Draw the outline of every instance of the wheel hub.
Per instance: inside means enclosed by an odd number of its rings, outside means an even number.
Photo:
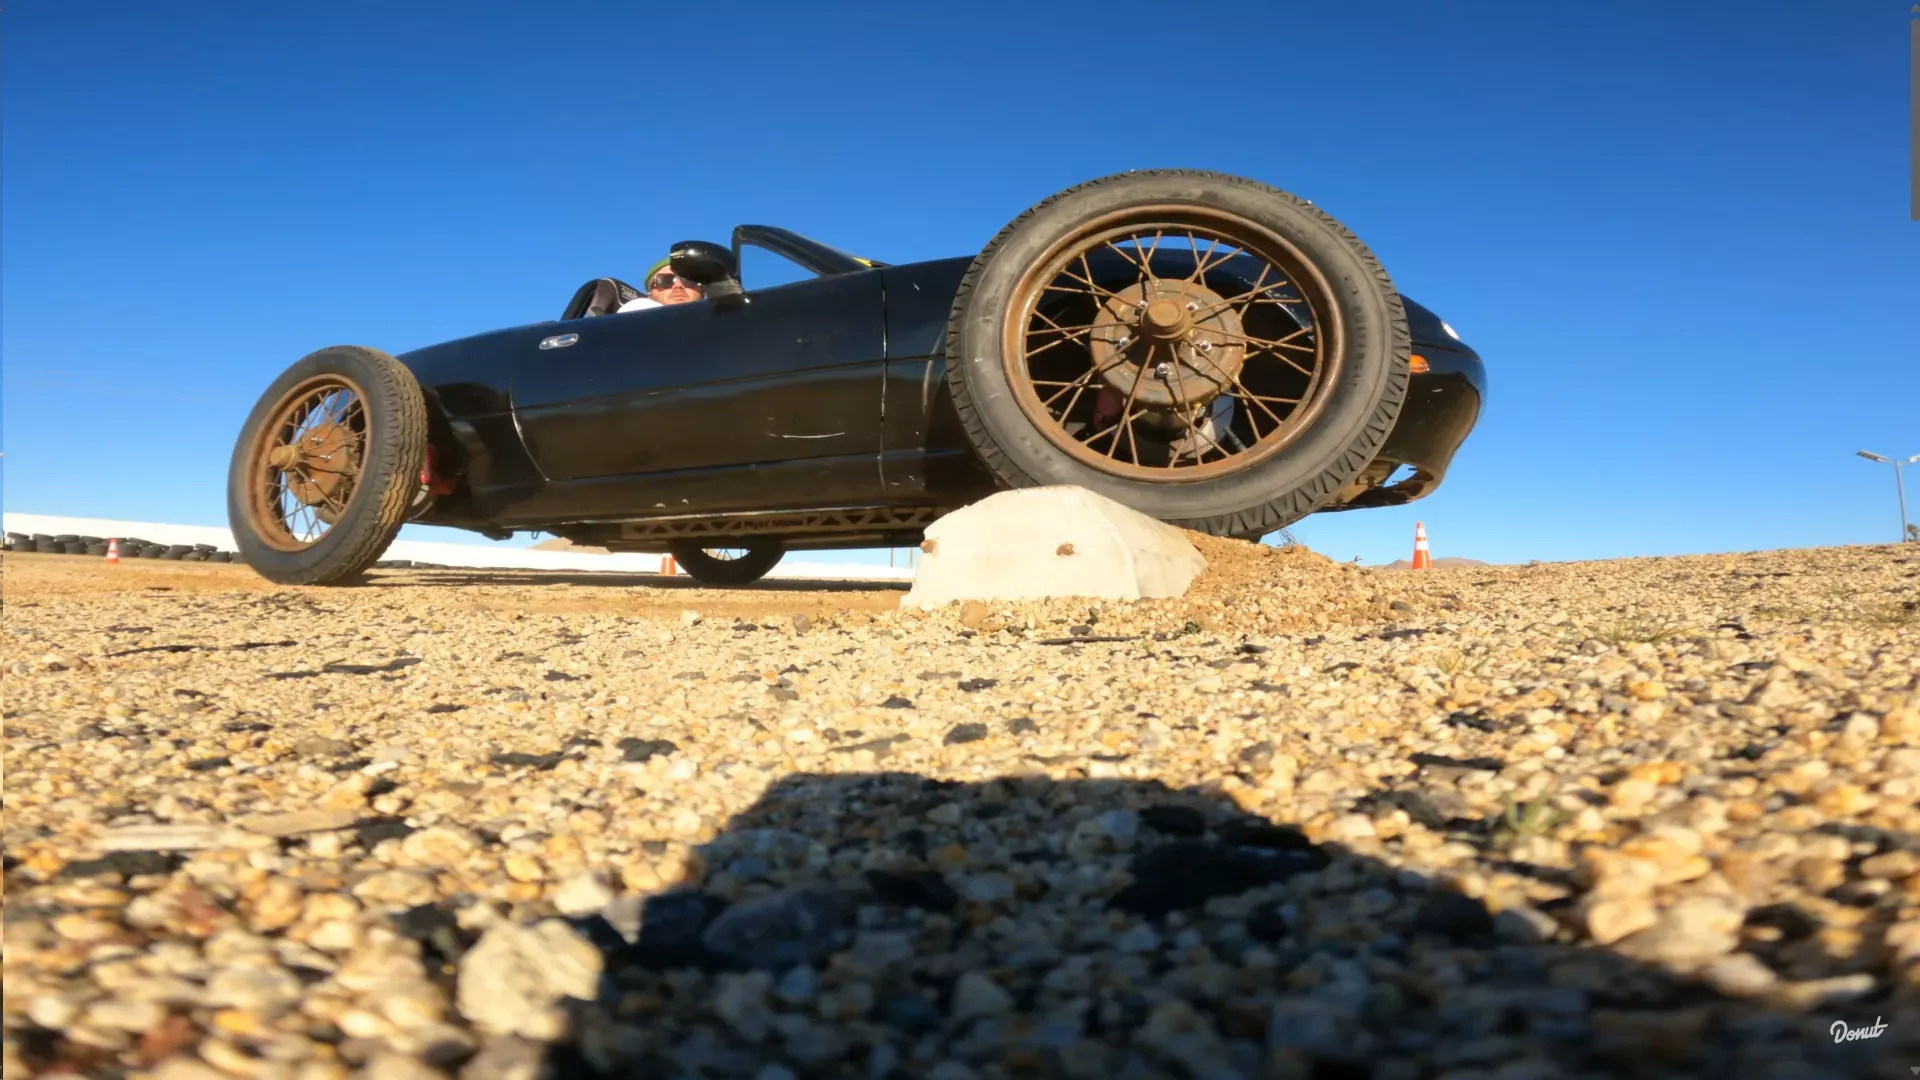
[[[1161,410],[1202,405],[1233,384],[1244,362],[1243,329],[1237,313],[1215,291],[1194,282],[1156,280],[1135,283],[1110,295],[1096,316],[1091,342],[1092,356],[1104,382],[1124,397],[1131,396],[1136,405]]]
[[[288,490],[305,505],[314,506],[329,502],[336,492],[347,484],[352,473],[350,446],[351,433],[340,424],[329,421],[316,425],[295,442],[276,447],[269,454],[269,464],[285,471]]]

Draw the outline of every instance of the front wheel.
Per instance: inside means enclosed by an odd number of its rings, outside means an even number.
[[[291,585],[333,585],[353,580],[380,558],[397,534],[418,486],[428,438],[425,397],[409,369],[387,354],[355,346],[335,346],[314,352],[289,368],[262,395],[243,428],[231,459],[228,489],[228,518],[242,560],[268,580]]]
[[[778,540],[748,540],[744,547],[725,548],[704,546],[696,541],[676,541],[670,545],[671,554],[679,566],[686,570],[689,576],[704,584],[727,586],[739,586],[749,584],[762,578],[780,562],[785,552],[784,547]]]
[[[959,287],[948,328],[948,376],[955,408],[980,459],[1009,488],[1070,484],[1089,489],[1153,517],[1217,536],[1254,536],[1277,530],[1329,503],[1376,455],[1396,422],[1407,392],[1411,345],[1402,301],[1374,254],[1339,223],[1306,201],[1243,178],[1194,171],[1146,170],[1098,179],[1049,198],[1015,220],[978,255]]]

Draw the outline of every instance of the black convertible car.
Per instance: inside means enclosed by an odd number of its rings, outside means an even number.
[[[674,272],[705,287],[697,302],[618,313],[638,291],[612,277],[586,283],[556,321],[517,326],[393,356],[360,346],[325,347],[294,364],[261,396],[238,441],[229,471],[229,516],[243,560],[270,580],[295,584],[341,583],[371,566],[407,521],[472,529],[497,539],[531,529],[618,551],[669,552],[697,580],[738,585],[762,577],[788,550],[912,545],[935,518],[1007,487],[1077,484],[1170,523],[1218,535],[1257,538],[1314,512],[1401,504],[1433,492],[1477,418],[1486,386],[1482,362],[1435,314],[1401,296],[1369,249],[1311,203],[1240,177],[1168,169],[1112,175],[1059,193],[1020,215],[978,254],[895,266],[853,256],[779,228],[740,225],[729,245],[685,241],[670,256]],[[741,248],[754,246],[794,264],[801,278],[764,288],[740,277]]]

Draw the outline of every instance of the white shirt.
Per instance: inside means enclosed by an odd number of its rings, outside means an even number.
[[[618,308],[616,313],[624,313],[632,311],[663,306],[662,304],[645,296],[641,296],[627,302]]]

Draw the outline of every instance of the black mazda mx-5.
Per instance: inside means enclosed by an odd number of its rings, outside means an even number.
[[[1369,249],[1310,202],[1240,177],[1164,169],[1108,176],[1059,193],[1021,214],[976,255],[894,266],[855,257],[777,227],[739,226],[730,245],[686,241],[672,250],[673,272],[705,287],[697,302],[618,313],[636,290],[611,277],[582,286],[560,317],[393,355],[354,345],[324,348],[295,363],[260,397],[233,451],[228,514],[244,561],[274,582],[320,585],[348,580],[373,564],[407,521],[465,528],[498,538],[533,529],[617,551],[668,552],[697,580],[738,585],[764,576],[787,550],[912,545],[930,521],[1003,488],[1078,485],[1161,520],[1216,535],[1257,538],[1314,512],[1401,504],[1432,492],[1477,418],[1485,390],[1483,363],[1435,314],[1402,297]],[[798,266],[803,278],[760,288],[739,273],[742,246],[762,248]]]

